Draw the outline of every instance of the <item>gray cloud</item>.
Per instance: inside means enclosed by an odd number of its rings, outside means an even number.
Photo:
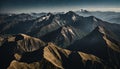
[[[43,9],[44,8],[45,9],[53,7],[53,8],[58,7],[58,8],[63,7],[78,6],[82,6],[86,7],[89,6],[87,7],[92,6],[109,6],[113,7],[111,6],[116,7],[120,7],[120,0],[0,0],[0,7],[1,11],[4,10],[11,10],[9,11],[14,10],[23,10],[27,8],[28,9],[34,9],[38,8]]]

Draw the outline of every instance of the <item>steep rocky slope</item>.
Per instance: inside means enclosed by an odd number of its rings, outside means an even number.
[[[95,55],[99,57],[100,58],[101,58],[107,62],[111,64],[109,65],[113,67],[113,69],[115,68],[119,69],[120,62],[119,57],[120,59],[120,43],[113,35],[111,38],[111,33],[114,34],[114,32],[112,32],[110,33],[109,31],[109,34],[107,33],[108,31],[102,27],[98,26],[100,27],[98,27],[89,34],[80,40],[74,41],[76,42],[71,45],[71,47],[70,45],[68,49],[77,51],[81,51],[86,53],[90,53]]]
[[[52,32],[57,30],[62,27],[64,29],[60,31],[59,34],[64,35],[68,35],[67,33],[71,33],[71,31],[64,31],[68,29],[70,30],[71,29],[73,33],[71,34],[76,34],[75,39],[71,40],[70,39],[66,39],[65,36],[63,38],[63,40],[69,40],[67,41],[61,45],[58,43],[55,42],[59,42],[57,41],[53,42],[60,46],[64,45],[63,48],[67,48],[65,47],[71,44],[70,43],[74,42],[73,41],[77,39],[81,39],[82,37],[86,35],[93,30],[96,26],[96,18],[92,16],[88,17],[86,17],[80,16],[71,11],[68,12],[64,14],[55,14],[49,13],[40,17],[33,19],[31,18],[31,20],[27,19],[28,20],[21,20],[24,19],[25,14],[17,15],[16,15],[15,21],[13,17],[13,19],[9,21],[5,21],[6,19],[4,21],[6,22],[2,22],[0,26],[1,26],[0,29],[1,27],[0,33],[3,34],[13,34],[26,33],[32,36],[40,38],[43,36],[44,36]],[[62,38],[59,38],[63,36],[61,36],[59,37],[57,37],[58,39],[54,39],[57,40]],[[20,16],[22,19],[20,20],[19,20],[20,18],[16,16]],[[54,41],[52,40],[51,40],[52,42]],[[31,17],[30,15],[28,16]],[[49,36],[51,37],[50,34]],[[74,35],[70,36],[71,37]],[[48,37],[47,39],[49,39]],[[27,14],[26,15],[27,17]],[[56,38],[56,37],[54,37],[55,38]],[[71,41],[73,42],[70,42]]]
[[[93,55],[89,54],[88,54],[81,52],[72,51],[60,48],[54,44],[53,43],[49,43],[47,44],[40,40],[36,38],[31,37],[24,34],[18,34],[20,35],[9,36],[0,48],[0,55],[1,57],[0,62],[1,60],[0,64],[3,64],[1,65],[0,65],[2,69],[8,68],[9,69],[72,69],[77,68],[90,69],[88,68],[95,69],[101,69],[108,68],[107,65],[108,64],[103,63],[102,59],[99,58]]]

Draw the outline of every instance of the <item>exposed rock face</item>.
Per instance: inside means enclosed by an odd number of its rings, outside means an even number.
[[[74,28],[70,26],[65,26],[63,27],[62,27],[56,30],[45,35],[41,37],[40,38],[44,41],[48,42],[52,42],[56,44],[57,45],[58,45],[63,48],[65,48],[71,44],[76,40],[79,38],[77,38],[78,34],[76,33]]]
[[[26,52],[29,52],[34,51],[39,49],[40,47],[45,46],[45,43],[38,39],[33,37],[28,36],[24,34],[19,34],[21,35],[17,35],[15,38],[16,42],[17,40],[17,46],[18,44],[19,48]],[[19,40],[19,39],[23,37],[23,39]]]
[[[16,35],[8,37],[7,42],[3,42],[5,43],[0,47],[1,50],[0,51],[1,54],[0,54],[3,58],[0,59],[2,62],[1,61],[2,65],[4,62],[5,66],[3,68],[3,64],[2,67],[3,69],[8,67],[8,69],[66,69],[81,68],[88,69],[90,67],[93,69],[100,69],[106,67],[107,67],[107,65],[102,63],[104,62],[99,58],[95,56],[90,54],[86,54],[82,52],[77,52],[64,49],[60,48],[54,44],[52,43],[48,43],[47,45],[42,41],[36,38],[28,36],[24,34],[18,34],[20,35]],[[5,52],[6,54],[2,55],[4,54],[1,52]],[[34,43],[35,41],[35,45]],[[10,59],[7,59],[8,58]]]
[[[102,66],[102,62],[100,58],[99,60],[99,58],[95,56],[90,54],[86,54],[81,52],[72,52],[72,51],[60,48],[59,48],[55,45],[51,43],[49,43],[47,47],[44,48],[44,58],[52,63],[56,66],[62,69],[65,69],[63,68],[67,69],[80,68],[87,68],[87,65],[84,67],[84,63],[85,65],[89,60],[91,62],[90,65],[96,65],[96,62],[99,66],[98,65],[98,69],[100,65],[101,66],[103,67],[105,66]],[[92,68],[94,69],[94,67]],[[50,57],[52,58],[49,58]],[[89,68],[89,65],[88,66]]]
[[[19,34],[17,35],[9,36],[5,38],[4,39],[4,40],[0,42],[1,43],[3,44],[0,46],[0,53],[1,57],[0,62],[1,60],[0,65],[0,67],[1,65],[3,69],[7,66],[8,66],[10,62],[14,59],[14,56],[18,59],[16,60],[21,59],[21,56],[19,56],[25,52],[31,52],[39,49],[40,48],[45,46],[46,44],[42,41],[36,38],[31,37],[24,34]],[[16,54],[17,53],[19,54]]]
[[[63,48],[67,48],[70,45],[76,40],[81,39],[85,36],[87,35],[92,31],[98,26],[101,26],[105,28],[109,29],[109,32],[113,32],[114,29],[115,30],[114,33],[118,33],[117,34],[118,37],[120,35],[119,32],[118,32],[115,31],[120,31],[118,29],[120,25],[117,26],[116,24],[111,24],[101,20],[93,16],[86,17],[80,16],[74,12],[70,11],[64,14],[55,14],[49,13],[40,17],[38,17],[34,18],[34,17],[28,14],[24,14],[14,15],[7,17],[8,16],[4,17],[6,16],[3,17],[3,22],[0,23],[0,33],[3,34],[12,34],[25,33],[32,36],[37,37],[41,39],[43,39],[43,41],[47,42],[49,42],[47,41],[52,42]],[[114,36],[117,38],[115,39],[120,39],[120,36],[119,38],[117,37],[116,36],[116,34],[111,34],[111,36]],[[52,36],[52,40],[51,38]]]
[[[110,37],[111,33],[108,34],[108,31],[104,28],[100,26],[98,27],[94,30],[88,35],[83,38],[82,39],[77,41],[67,49],[80,51],[87,53],[90,53],[97,56],[97,57],[101,58],[105,61],[110,64],[110,65],[113,69],[115,68],[119,69],[120,62],[119,64],[120,59],[119,61],[120,55],[120,42],[116,40],[114,36],[111,37],[111,35]],[[113,32],[112,32],[113,34],[115,33]]]
[[[64,14],[55,14],[49,13],[40,17],[32,19],[32,18],[33,17],[26,14],[16,15],[16,20],[14,20],[14,16],[10,21],[5,21],[6,19],[4,21],[6,22],[1,22],[0,25],[0,33],[3,34],[12,34],[25,33],[30,35],[36,37],[40,38],[51,33],[52,32],[53,32],[61,28],[63,29],[59,32],[58,32],[60,35],[56,37],[53,38],[57,38],[53,41],[53,40],[50,41],[56,43],[58,45],[63,47],[64,48],[65,48],[76,40],[81,38],[86,35],[90,32],[96,27],[97,19],[94,17],[93,16],[87,17],[80,16],[75,13],[71,11],[70,11]],[[63,41],[64,40],[66,42],[59,44],[57,40],[61,41],[61,36]],[[28,16],[31,17],[31,19],[22,20],[23,19],[26,17],[27,18]],[[67,36],[67,37],[69,36],[70,38],[66,38],[66,34]],[[74,39],[71,39],[71,36],[73,38],[74,36]],[[49,35],[50,37],[52,36],[50,35]],[[18,17],[20,16],[21,18]],[[20,18],[21,20],[19,20]],[[54,35],[53,33],[52,35]],[[48,37],[47,39],[49,39]],[[47,41],[46,39],[45,41]]]

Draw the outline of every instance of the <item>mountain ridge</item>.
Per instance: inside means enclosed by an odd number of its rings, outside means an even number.
[[[78,56],[76,55],[76,59],[77,57],[82,64],[83,64],[87,62],[88,60],[95,64],[95,65],[97,64],[101,66],[101,64],[103,68],[104,66],[99,58],[93,55],[87,54],[81,52],[72,52],[68,50],[60,48],[54,44],[52,43],[48,43],[47,45],[39,48],[39,49],[28,51],[23,51],[24,49],[23,50],[18,48],[19,51],[14,51],[14,49],[16,50],[18,50],[14,48],[16,44],[13,46],[13,50],[11,48],[11,52],[14,52],[9,54],[11,54],[11,57],[15,57],[15,59],[11,59],[14,61],[11,61],[10,67],[7,69],[16,68],[14,69],[19,68],[20,65],[20,68],[22,64],[23,66],[25,62],[25,67],[28,67],[29,69],[29,65],[33,65],[33,69],[34,67],[39,67],[37,66],[36,65],[37,64],[38,66],[40,62],[41,65],[41,62],[45,62],[48,63],[47,67],[48,66],[49,68],[49,64],[52,66],[59,69],[69,68],[69,69],[71,68],[66,65],[69,64],[71,64],[74,68],[74,64],[70,62],[75,60],[72,58],[75,58],[75,54],[77,54],[80,56]],[[31,37],[23,34],[20,34],[25,37],[26,40],[26,38],[35,39]],[[9,43],[6,44],[8,45],[2,46],[1,45],[0,49],[3,47],[8,47]],[[11,39],[13,39],[13,37],[9,37],[9,41],[12,42],[10,41],[15,41]],[[7,49],[8,48],[4,49],[4,51],[8,51],[9,48]],[[21,39],[19,35],[19,39],[18,41],[22,40]],[[67,64],[63,64],[65,63],[63,62],[67,62]],[[28,63],[32,63],[33,64],[28,64]],[[18,40],[18,36],[17,34],[17,38]],[[38,40],[40,39],[37,39],[34,41]],[[87,69],[86,66],[84,67]],[[79,65],[76,66],[79,67]],[[73,55],[74,55],[74,57],[72,56]],[[4,59],[0,59],[1,60],[2,60]],[[92,65],[91,62],[90,64]],[[71,53],[75,53],[73,54]],[[18,43],[19,45],[19,42]],[[23,52],[20,52],[21,51]],[[80,57],[82,58],[79,58]],[[35,66],[34,65],[35,63]],[[93,67],[94,69],[94,66]],[[99,66],[98,67],[99,69]]]

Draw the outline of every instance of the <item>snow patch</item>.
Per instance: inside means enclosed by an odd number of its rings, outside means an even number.
[[[96,22],[97,22],[97,20],[94,16],[93,20]]]
[[[72,18],[73,21],[77,20],[76,19],[75,15],[73,15]]]

